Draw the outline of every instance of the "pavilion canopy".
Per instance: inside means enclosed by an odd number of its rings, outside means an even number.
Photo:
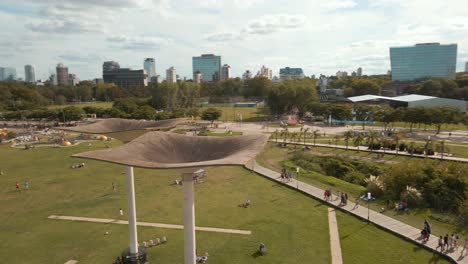
[[[181,123],[185,121],[184,119],[172,119],[156,121],[137,120],[116,118],[111,118],[100,121],[91,124],[73,127],[61,127],[58,129],[64,130],[85,133],[102,134],[135,130],[145,130],[143,129],[152,130],[157,130],[172,128]]]
[[[245,165],[255,157],[264,147],[268,140],[268,135],[263,134],[229,137],[186,136],[173,133],[155,132],[149,132],[124,145],[116,148],[86,152],[73,155],[73,157],[77,157],[105,161],[130,166],[146,168],[177,168],[206,166],[239,165]]]

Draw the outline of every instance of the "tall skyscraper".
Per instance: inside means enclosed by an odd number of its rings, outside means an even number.
[[[230,78],[230,66],[228,64],[224,64],[221,69],[221,80],[226,80]]]
[[[147,86],[147,75],[143,69],[139,70],[134,70],[127,68],[118,68],[112,67],[114,68],[108,68],[108,71],[104,70],[103,73],[103,77],[104,83],[113,83],[122,88],[126,89],[134,87],[142,87]]]
[[[455,79],[457,52],[457,44],[442,45],[439,43],[425,43],[412,46],[400,47],[390,47],[390,57],[392,76],[392,81],[405,81],[428,77],[434,77],[451,79]]]
[[[30,65],[26,65],[24,66],[25,72],[25,82],[30,83],[34,83],[36,82],[35,75],[35,71],[34,66]]]
[[[362,69],[360,66],[357,70],[357,76],[360,77],[362,76]]]
[[[192,57],[192,61],[193,73],[200,71],[202,75],[203,81],[208,82],[213,81],[217,81],[220,79],[221,71],[221,56],[216,56],[213,54],[203,54],[198,57]]]
[[[294,68],[286,67],[280,69],[280,79],[281,81],[285,80],[296,79],[302,79],[305,77],[303,72],[302,68]]]
[[[175,68],[173,66],[171,67],[170,68],[166,70],[166,81],[173,83],[175,83],[177,80],[177,76]]]
[[[198,71],[194,73],[193,80],[196,83],[201,83],[202,81],[202,75],[200,71]]]
[[[272,78],[272,70],[268,68],[267,68],[263,65],[260,70],[257,74],[258,77],[265,77],[269,79],[270,81]]]
[[[51,85],[56,86],[58,84],[57,81],[57,75],[55,74],[51,74],[49,78],[49,82]]]
[[[147,58],[145,59],[144,60],[144,69],[146,72],[148,76],[147,79],[148,82],[151,82],[151,78],[156,76],[155,58]]]
[[[5,67],[0,67],[0,81],[3,81],[16,80],[17,76],[16,75],[16,70],[15,68]]]
[[[69,76],[69,85],[72,86],[76,86],[80,81],[80,79],[75,75],[77,74],[70,73]]]
[[[61,63],[59,63],[56,68],[56,72],[57,80],[58,85],[62,85],[64,86],[69,85],[69,80],[68,67],[65,66]]]
[[[120,69],[120,66],[118,62],[114,61],[105,61],[103,64],[103,72],[107,72],[116,70]]]

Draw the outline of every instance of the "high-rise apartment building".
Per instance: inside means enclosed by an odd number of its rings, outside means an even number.
[[[169,68],[166,71],[166,81],[168,82],[175,83],[177,80],[177,76],[175,68],[173,66]]]
[[[62,85],[64,86],[69,85],[69,80],[68,67],[65,66],[61,63],[59,63],[56,68],[56,72],[57,80],[58,85]]]
[[[281,81],[285,80],[296,79],[302,79],[305,77],[303,72],[302,68],[294,68],[286,67],[280,69],[280,79]]]
[[[357,76],[360,77],[362,76],[362,69],[360,66],[357,70]]]
[[[77,74],[70,73],[68,78],[69,82],[69,85],[72,86],[76,86],[80,81],[80,79],[75,75]]]
[[[200,70],[204,82],[217,81],[220,79],[221,69],[221,56],[216,56],[213,54],[203,54],[198,57],[192,57],[192,61],[193,73]]]
[[[16,80],[17,76],[16,75],[16,70],[15,68],[5,67],[0,67],[0,81],[5,81]]]
[[[152,77],[154,77],[156,76],[156,72],[155,59],[153,58],[148,58],[144,59],[144,69],[146,72],[148,77],[147,78],[147,82],[151,82]]]
[[[25,72],[25,82],[28,83],[34,83],[36,82],[35,75],[35,71],[34,66],[30,65],[26,65],[24,66]]]
[[[193,81],[196,83],[201,83],[202,81],[202,75],[200,71],[198,71],[194,73],[193,77]]]
[[[336,73],[336,77],[339,78],[347,77],[348,75],[349,74],[345,71],[339,71]]]
[[[54,86],[56,86],[58,84],[57,79],[57,75],[55,74],[51,74],[49,78],[49,83]]]
[[[119,62],[111,61],[106,61],[103,65],[103,79],[104,83],[113,83],[118,86],[122,88],[127,89],[135,87],[142,87],[147,86],[147,75],[144,69],[138,70],[133,70],[129,68],[120,68]]]
[[[457,44],[442,45],[439,43],[423,43],[412,46],[400,47],[390,47],[390,57],[392,76],[392,81],[407,81],[421,78],[430,77],[453,79],[455,78],[457,53]]]
[[[256,76],[259,77],[264,77],[269,79],[270,81],[272,78],[272,70],[268,68],[267,68],[263,65],[260,70],[261,71],[258,71]]]
[[[231,75],[230,74],[230,66],[228,64],[224,64],[221,69],[221,80],[225,80],[229,79]]]

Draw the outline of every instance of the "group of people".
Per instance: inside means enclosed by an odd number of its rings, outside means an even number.
[[[284,182],[290,182],[292,179],[292,172],[287,170],[285,169],[287,168],[282,168],[281,173],[281,180]]]
[[[399,212],[403,212],[408,210],[408,206],[407,202],[403,200],[403,201],[400,202],[395,205],[395,211]]]
[[[324,200],[328,202],[329,200],[330,202],[332,197],[332,193],[331,189],[327,189],[329,190],[325,190],[324,193]]]
[[[21,191],[20,184],[17,180],[15,185],[16,189],[16,190],[20,192]],[[25,189],[28,190],[30,186],[29,183],[29,182],[27,179],[24,184]]]
[[[79,163],[81,164],[71,165],[70,169],[71,168],[72,169],[81,168],[85,167],[85,163]]]
[[[444,236],[439,236],[438,243],[438,245],[435,250],[440,249],[440,252],[452,250],[450,251],[456,251],[461,246],[462,246],[461,255],[466,254],[468,253],[468,238],[465,238],[463,244],[459,244],[460,239],[457,233],[453,234],[450,234],[452,235],[447,234],[443,237]]]
[[[422,240],[424,241],[428,241],[430,237],[431,231],[431,226],[427,220],[424,221],[424,226],[421,232]]]

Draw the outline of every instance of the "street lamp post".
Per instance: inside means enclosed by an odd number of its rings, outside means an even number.
[[[298,167],[296,168],[297,176],[297,189],[299,189],[299,174],[300,168]]]
[[[367,198],[368,212],[368,216],[367,221],[368,219],[368,225],[370,221],[370,206],[371,194],[369,191],[367,194]]]

